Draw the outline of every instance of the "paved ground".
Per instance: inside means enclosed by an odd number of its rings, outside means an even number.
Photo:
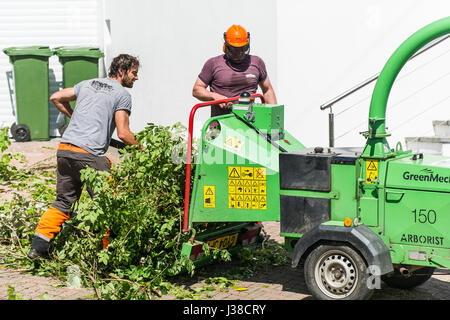
[[[205,300],[296,300],[312,299],[306,288],[303,273],[303,268],[293,269],[288,264],[257,272],[252,276],[238,281],[231,287],[201,293],[199,297]],[[44,277],[34,276],[24,272],[0,266],[0,300],[9,298],[7,291],[9,286],[13,287],[16,294],[20,294],[23,299],[31,299],[36,300],[43,299],[64,300],[87,299],[96,299],[93,290],[86,288],[71,288],[55,279]],[[402,290],[390,288],[383,283],[380,290],[376,290],[373,300],[450,300],[450,270],[438,269],[431,279],[424,284],[411,290]],[[59,141],[57,139],[47,142],[14,143],[9,151],[23,153],[28,160],[22,166],[30,166],[43,161],[54,161],[56,148]],[[178,279],[183,286],[193,292],[204,285],[203,280],[209,277],[213,277],[225,271],[234,264],[218,264],[204,268],[200,277]],[[279,222],[268,222],[264,224],[267,233],[270,237],[269,241],[275,241],[281,244],[282,238],[278,236]],[[117,162],[119,158],[116,150],[112,149],[109,154],[113,162]],[[168,295],[159,298],[163,300],[175,299],[175,296]],[[5,194],[5,188],[3,185],[2,198]]]
[[[95,294],[92,290],[85,288],[78,288],[68,287],[65,283],[53,278],[35,276],[25,272],[3,267],[0,271],[0,300],[6,300],[10,298],[29,300],[67,300],[90,299],[95,299]],[[7,292],[10,285],[14,290],[13,296]]]
[[[226,300],[297,300],[312,299],[306,287],[303,272],[303,265],[296,269],[291,268],[290,264],[271,268],[267,271],[260,271],[250,278],[240,281],[235,285],[235,289],[211,292],[211,299]],[[375,291],[372,300],[450,300],[450,270],[437,269],[431,279],[422,285],[410,290],[403,290],[391,288],[381,282],[381,289]],[[279,222],[265,222],[264,227],[271,240],[281,243],[282,239],[279,235]],[[200,283],[191,283],[192,288],[198,287]],[[207,268],[214,270],[214,266],[212,266]],[[167,296],[166,299],[174,297]]]
[[[268,271],[257,272],[251,277],[237,282],[231,287],[204,292],[196,296],[204,300],[297,300],[312,299],[305,285],[302,265],[297,269],[292,269],[288,264],[272,268]],[[44,277],[34,276],[27,273],[7,268],[0,268],[0,300],[8,298],[7,290],[9,285],[15,288],[15,293],[20,294],[23,299],[41,300],[45,299],[60,300],[95,299],[95,294],[93,290],[86,288],[70,288],[64,283],[55,279]],[[372,300],[450,300],[450,270],[438,269],[431,279],[422,285],[410,290],[393,289],[381,282],[381,289],[375,291]],[[206,267],[200,278],[185,278],[177,283],[184,285],[190,292],[198,292],[194,289],[205,286],[203,279],[210,277],[214,277],[230,268],[232,264],[219,264]],[[273,240],[278,241],[282,240],[277,234],[279,224],[275,222],[265,223],[265,228]],[[166,295],[159,299],[163,300],[177,299],[172,295]]]

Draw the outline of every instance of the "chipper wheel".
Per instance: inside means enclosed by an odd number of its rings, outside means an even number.
[[[394,288],[405,289],[410,289],[414,287],[418,286],[424,283],[431,278],[434,272],[435,268],[433,267],[424,267],[415,270],[406,274],[399,269],[401,268],[395,268],[393,274],[385,275],[380,278],[389,286]]]
[[[370,275],[365,262],[359,253],[358,253],[350,247],[345,245],[321,245],[316,248],[307,256],[304,267],[305,277],[306,283],[310,291],[315,298],[323,300],[359,300],[371,298],[370,297],[375,289],[369,287],[369,279]]]

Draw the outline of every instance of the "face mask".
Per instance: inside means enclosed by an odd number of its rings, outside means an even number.
[[[246,57],[248,56],[250,49],[248,44],[241,47],[234,47],[228,44],[225,44],[225,54],[228,59],[232,62],[235,63],[239,63],[243,62]]]

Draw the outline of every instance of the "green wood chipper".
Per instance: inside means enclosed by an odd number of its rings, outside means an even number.
[[[184,230],[203,228],[183,248],[183,253],[199,264],[206,259],[202,247],[205,242],[211,247],[233,251],[256,241],[264,221],[280,221],[280,236],[285,237],[285,246],[292,254],[292,267],[304,263],[305,281],[311,293],[318,299],[367,299],[380,285],[380,279],[394,287],[409,288],[422,284],[431,277],[436,268],[450,268],[450,158],[402,150],[401,143],[394,150],[388,145],[385,124],[386,108],[389,94],[396,77],[409,58],[429,42],[450,32],[450,17],[431,23],[410,36],[392,55],[381,72],[374,89],[370,106],[366,146],[359,148],[307,148],[284,128],[284,106],[265,104],[262,95],[243,94],[232,108],[232,113],[208,119],[202,129],[196,165],[191,176],[192,131],[195,112],[200,107],[237,100],[233,98],[198,104],[192,109],[189,124]]]

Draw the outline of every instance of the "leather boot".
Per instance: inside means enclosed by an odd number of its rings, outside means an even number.
[[[35,236],[32,241],[31,249],[30,250],[27,256],[31,259],[34,260],[38,258],[42,258],[49,259],[49,254],[51,247],[51,245],[50,241],[47,241],[37,236]]]

